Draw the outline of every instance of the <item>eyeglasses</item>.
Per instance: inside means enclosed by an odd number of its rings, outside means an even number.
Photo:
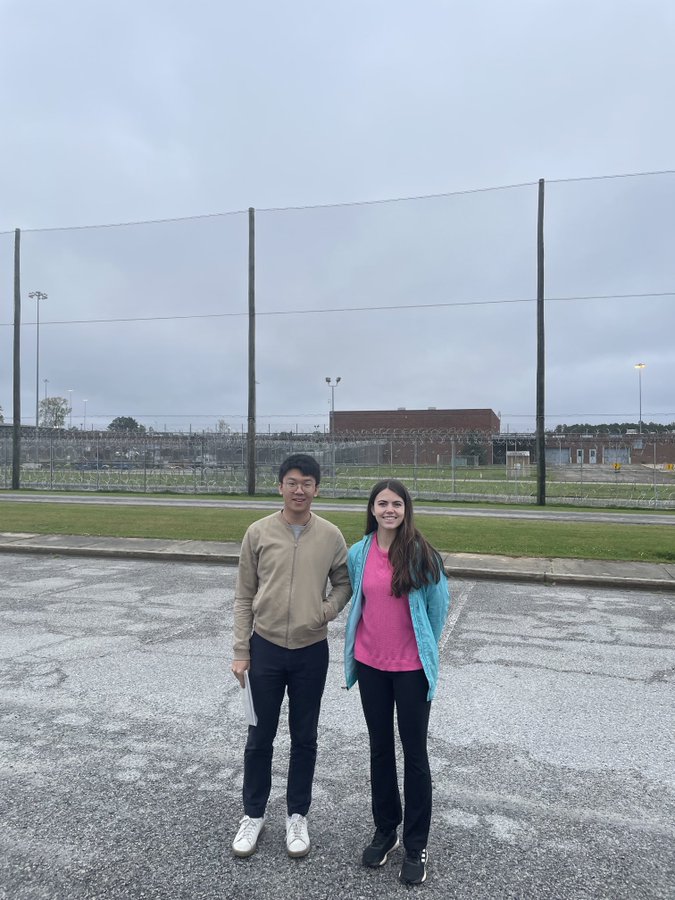
[[[314,480],[310,481],[299,482],[294,480],[285,480],[282,485],[292,491],[300,487],[302,491],[307,493],[312,492],[316,489],[316,483]]]

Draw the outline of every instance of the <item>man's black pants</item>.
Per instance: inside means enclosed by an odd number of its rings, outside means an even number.
[[[303,648],[291,650],[276,645],[253,633],[250,643],[251,664],[249,674],[254,705],[258,720],[257,726],[249,726],[244,762],[243,800],[245,813],[252,817],[264,816],[271,789],[273,744],[277,731],[281,706],[287,689],[289,699],[289,728],[291,744],[287,786],[287,811],[289,815],[296,813],[306,816],[311,803],[313,779],[317,752],[317,735],[320,706],[326,679],[329,656],[327,639]]]

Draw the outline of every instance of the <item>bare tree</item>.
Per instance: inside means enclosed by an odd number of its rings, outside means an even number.
[[[41,426],[47,428],[63,428],[67,417],[70,413],[71,409],[66,399],[61,397],[47,397],[39,402],[39,421]]]

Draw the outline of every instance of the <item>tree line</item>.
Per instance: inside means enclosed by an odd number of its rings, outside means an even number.
[[[66,423],[71,415],[73,409],[65,398],[57,396],[43,398],[38,405],[38,421],[39,427],[47,429],[66,429]],[[153,433],[153,428],[148,428],[130,416],[117,416],[109,423],[106,430],[114,433],[137,434]],[[219,433],[223,434],[232,433],[229,424],[223,419],[217,421],[215,430]],[[2,408],[0,405],[0,424],[5,423]],[[76,426],[71,426],[69,430],[81,430]]]
[[[598,424],[580,423],[568,425],[564,424],[556,426],[551,433],[556,434],[620,434],[632,431],[646,433],[668,433],[675,432],[675,422],[666,425],[643,421],[642,423],[636,422],[620,422]]]

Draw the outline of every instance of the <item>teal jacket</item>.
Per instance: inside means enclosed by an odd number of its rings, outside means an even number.
[[[429,686],[427,700],[432,700],[435,693],[439,670],[439,654],[438,645],[447,616],[450,603],[449,589],[446,576],[443,572],[439,581],[411,591],[409,597],[412,622],[420,658]],[[351,600],[345,634],[344,663],[347,689],[353,687],[357,680],[354,650],[357,626],[362,613],[362,582],[367,557],[374,533],[370,533],[349,549],[347,563],[353,593]]]

